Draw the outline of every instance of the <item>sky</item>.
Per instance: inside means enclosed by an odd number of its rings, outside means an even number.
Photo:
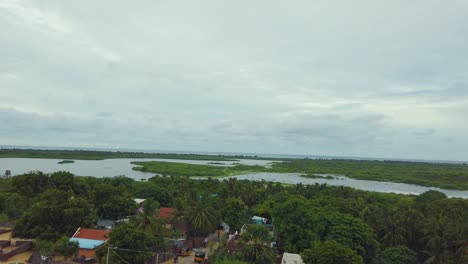
[[[14,145],[230,152],[322,155],[451,160],[468,160],[468,0],[399,0],[387,1],[371,0],[349,1],[336,0],[278,1],[163,0],[119,1],[115,0],[45,1],[0,0],[0,125],[0,145]]]

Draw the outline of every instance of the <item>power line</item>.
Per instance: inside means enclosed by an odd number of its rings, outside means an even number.
[[[128,262],[119,255],[112,249],[112,252],[123,261],[128,264],[131,264]]]

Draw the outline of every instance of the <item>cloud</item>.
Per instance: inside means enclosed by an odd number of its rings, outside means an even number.
[[[446,2],[417,0],[410,3],[400,0],[383,3],[367,0],[357,4],[338,1],[299,1],[292,3],[239,1],[228,3],[209,0],[198,2],[144,1],[137,4],[111,1],[46,1],[36,2],[7,0],[0,4],[0,120],[10,125],[0,132],[2,142],[32,145],[61,145],[163,149],[282,153],[449,159],[468,159],[466,154],[468,126],[464,122],[468,108],[468,61],[464,59],[468,45],[468,32],[464,25],[468,23],[468,2],[459,0]]]

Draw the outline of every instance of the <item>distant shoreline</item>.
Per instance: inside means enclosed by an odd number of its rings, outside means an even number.
[[[187,155],[212,156],[232,157],[235,159],[243,158],[252,159],[275,160],[306,159],[316,159],[339,160],[354,160],[377,161],[391,161],[412,162],[435,163],[460,164],[468,163],[468,160],[465,161],[461,160],[448,160],[426,159],[394,158],[367,157],[349,156],[314,155],[307,155],[299,154],[295,155],[291,154],[256,153],[224,152],[200,151],[165,150],[135,149],[100,148],[74,147],[61,147],[39,146],[2,145],[0,145],[0,152],[7,149],[28,150],[38,150],[83,151],[108,152],[129,153],[159,154],[170,155],[168,154]],[[0,158],[4,158],[2,155]]]

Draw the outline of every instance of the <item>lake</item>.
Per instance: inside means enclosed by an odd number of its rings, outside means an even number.
[[[138,180],[143,179],[148,179],[154,176],[154,173],[141,172],[132,170],[135,165],[129,163],[133,161],[158,161],[177,162],[195,164],[209,164],[215,166],[231,166],[237,162],[241,164],[267,166],[273,161],[263,160],[244,159],[237,161],[222,161],[223,164],[210,164],[210,162],[220,162],[218,161],[193,160],[155,159],[118,159],[96,160],[75,160],[75,163],[61,164],[57,164],[62,159],[42,159],[20,158],[0,158],[0,175],[6,170],[11,170],[12,175],[17,175],[36,170],[48,173],[59,171],[68,171],[76,175],[84,176],[105,177],[110,177],[122,175]],[[234,176],[238,179],[257,180],[262,180],[292,184],[316,184],[314,183],[342,186],[346,186],[362,190],[390,193],[413,194],[419,194],[429,190],[436,190],[444,193],[450,197],[455,197],[468,198],[468,191],[449,190],[432,187],[426,187],[410,184],[374,181],[352,179],[344,176],[336,175],[332,175],[334,179],[307,178],[299,177],[300,174],[294,173],[252,173],[242,175]]]

